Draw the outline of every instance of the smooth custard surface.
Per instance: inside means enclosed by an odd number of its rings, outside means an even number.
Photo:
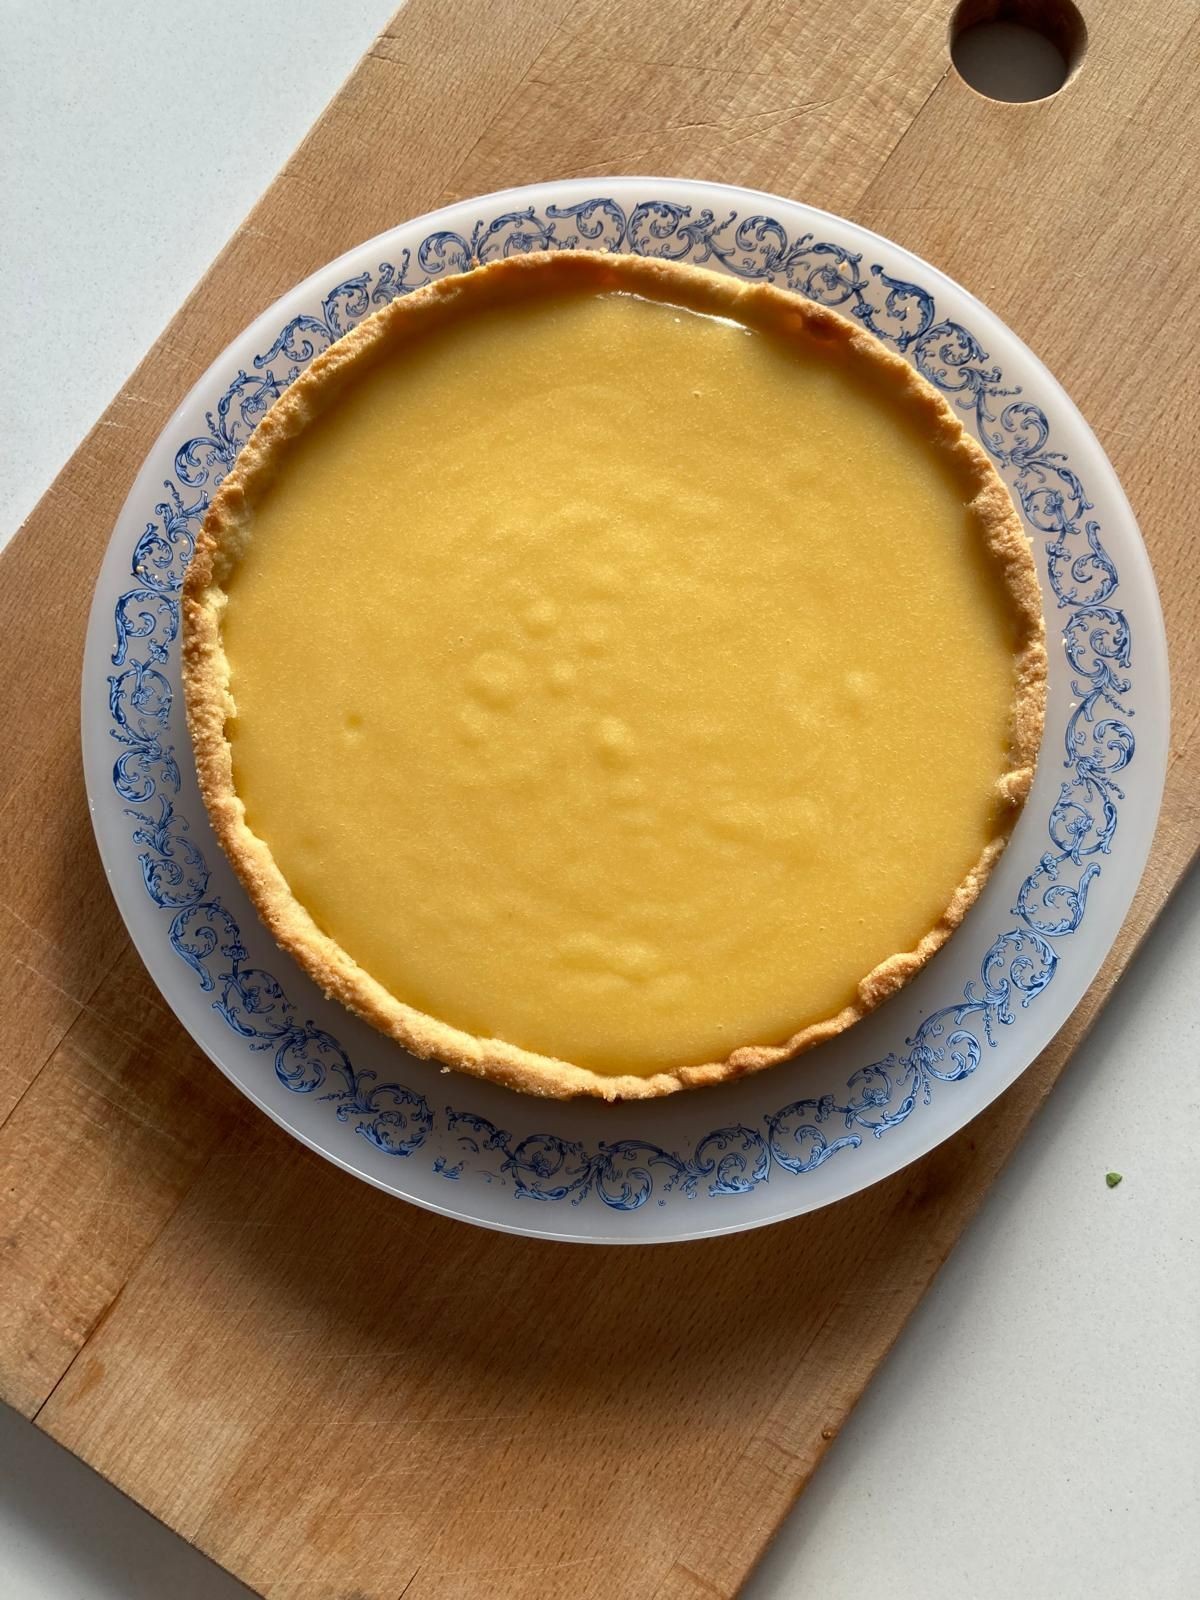
[[[295,894],[321,928],[399,999],[461,1029],[606,1073],[647,1073],[716,1059],[745,1043],[775,1044],[851,1002],[863,975],[928,932],[996,829],[996,781],[1006,769],[1014,674],[1012,615],[951,468],[899,406],[845,370],[743,325],[623,293],[594,292],[519,302],[447,324],[366,373],[302,435],[252,516],[221,624],[236,714],[228,723],[236,791]]]

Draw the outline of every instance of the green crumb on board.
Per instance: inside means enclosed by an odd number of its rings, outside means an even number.
[[[1110,1171],[1106,1173],[1105,1181],[1107,1186],[1112,1189],[1118,1186],[1123,1180],[1123,1175],[1115,1171]]]

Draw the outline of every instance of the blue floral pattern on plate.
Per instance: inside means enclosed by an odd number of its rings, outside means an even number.
[[[832,240],[789,229],[774,216],[691,206],[666,197],[624,206],[609,195],[482,215],[468,231],[432,230],[416,247],[336,284],[313,309],[291,318],[224,390],[199,434],[179,443],[164,494],[133,548],[128,586],[115,605],[107,705],[114,749],[111,782],[126,815],[146,894],[167,920],[169,944],[230,1030],[268,1060],[285,1089],[329,1102],[334,1115],[385,1156],[430,1161],[432,1173],[451,1183],[470,1173],[520,1199],[598,1203],[621,1212],[690,1198],[744,1196],[777,1177],[796,1178],[897,1127],[931,1103],[936,1086],[964,1081],[979,1069],[998,1034],[1054,982],[1061,947],[1084,923],[1090,890],[1112,848],[1124,795],[1117,777],[1134,759],[1130,626],[1114,599],[1119,577],[1083,483],[1051,438],[1046,412],[1006,379],[970,328],[940,316],[935,294]],[[210,497],[267,408],[311,360],[378,307],[431,281],[515,252],[577,248],[616,250],[701,264],[753,281],[770,281],[853,317],[905,357],[963,413],[1014,493],[1032,535],[1043,542],[1043,575],[1062,615],[1061,645],[1075,703],[1066,730],[1059,797],[1049,813],[1047,846],[1019,888],[1010,925],[991,942],[977,974],[954,999],[927,1015],[902,1047],[856,1069],[840,1092],[793,1100],[756,1122],[715,1128],[683,1150],[632,1137],[590,1144],[549,1132],[518,1136],[470,1109],[432,1106],[427,1093],[356,1067],[338,1038],[300,1015],[278,976],[250,964],[236,916],[210,889],[210,869],[178,805],[182,774],[169,739],[181,581]]]

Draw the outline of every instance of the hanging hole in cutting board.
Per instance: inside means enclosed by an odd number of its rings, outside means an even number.
[[[950,23],[950,53],[955,70],[974,91],[991,100],[1013,103],[1043,100],[1056,94],[1076,74],[1086,49],[1087,33],[1083,18],[1072,0],[960,0]]]

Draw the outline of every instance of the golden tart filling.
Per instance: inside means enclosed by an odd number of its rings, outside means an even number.
[[[315,362],[262,423],[212,505],[185,587],[185,684],[202,788],[220,838],[273,932],[329,991],[419,1053],[538,1094],[650,1095],[771,1064],[847,1026],[915,972],[963,916],[1002,846],[1030,784],[1042,720],[1046,658],[1033,557],[1005,489],[938,395],[861,329],[780,291],[643,260],[566,254],[506,261],[396,301]]]

